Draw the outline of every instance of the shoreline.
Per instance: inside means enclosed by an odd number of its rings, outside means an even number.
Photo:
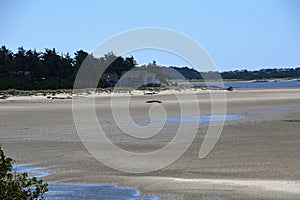
[[[246,92],[253,92],[251,93],[260,92],[289,92],[291,91],[300,92],[300,88],[296,87],[294,88],[236,88],[232,91],[223,90],[217,89],[196,89],[192,88],[188,89],[180,89],[176,90],[172,89],[171,90],[155,91],[154,92],[149,90],[148,91],[134,90],[130,92],[113,92],[109,93],[105,92],[99,92],[95,93],[91,91],[87,95],[86,93],[80,94],[60,93],[54,94],[56,95],[52,97],[58,97],[52,99],[57,100],[67,100],[78,97],[87,98],[97,98],[106,97],[139,96],[145,96],[149,97],[154,96],[152,97],[158,96],[178,94],[207,94],[217,92],[233,93]],[[0,102],[13,101],[30,101],[47,100],[51,99],[51,95],[11,95],[4,99],[0,99]]]

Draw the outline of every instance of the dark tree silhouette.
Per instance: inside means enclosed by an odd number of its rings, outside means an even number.
[[[15,54],[3,45],[0,49],[0,90],[13,89],[29,90],[40,89],[71,89],[80,66],[84,63],[97,68],[98,72],[116,74],[119,78],[126,72],[136,67],[137,64],[133,56],[124,58],[116,55],[111,51],[98,59],[82,50],[76,51],[73,58],[69,53],[63,54],[59,54],[55,48],[51,49],[45,49],[44,52],[38,52],[35,50],[26,50],[20,46]],[[221,73],[222,79],[251,80],[256,79],[279,78],[300,78],[300,68],[280,68],[278,69],[265,69],[253,71],[243,70],[230,71]],[[196,70],[186,67],[170,67],[160,66],[155,61],[140,67],[151,72],[155,72],[158,78],[163,84],[165,80],[175,78],[174,69],[187,79],[196,79],[201,80],[203,75],[207,79],[214,79],[217,72],[202,72],[201,74]],[[99,81],[98,87],[108,87],[109,85],[103,76]]]

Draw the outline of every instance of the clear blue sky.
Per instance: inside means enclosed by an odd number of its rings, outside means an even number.
[[[266,67],[292,67],[300,65],[300,0],[210,0],[204,1],[196,0],[192,1],[186,0],[182,1],[152,0],[109,0],[105,1],[97,0],[93,1],[89,0],[82,1],[72,0],[29,0],[23,1],[19,0],[0,0],[0,46],[5,45],[14,52],[20,45],[27,49],[36,49],[41,51],[45,48],[55,48],[61,53],[69,52],[73,54],[76,50],[83,49],[90,52],[100,43],[111,36],[127,30],[142,27],[158,27],[172,29],[188,35],[205,48],[221,71],[236,69],[256,69]],[[155,52],[146,51],[133,54],[139,64],[148,63],[155,59],[158,63],[170,65],[185,65],[181,59],[175,59],[171,56]]]

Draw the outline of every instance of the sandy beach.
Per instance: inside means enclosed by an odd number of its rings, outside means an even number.
[[[0,100],[0,141],[7,155],[15,159],[17,163],[29,163],[35,166],[46,167],[52,174],[44,178],[45,181],[64,181],[68,183],[113,183],[121,186],[137,188],[144,194],[154,194],[159,196],[163,199],[212,199],[216,200],[231,199],[299,199],[300,191],[300,88],[292,89],[242,89],[231,92],[225,91],[212,91],[226,94],[227,113],[242,117],[238,119],[226,121],[220,138],[211,153],[204,160],[198,157],[199,150],[208,127],[207,122],[200,125],[193,143],[179,159],[170,165],[160,170],[148,173],[136,174],[120,172],[106,166],[94,158],[86,149],[82,143],[76,131],[72,113],[72,99],[48,99],[44,97],[12,97]],[[159,149],[168,143],[174,136],[178,124],[168,124],[159,134],[144,141],[140,139],[131,138],[123,134],[114,121],[110,108],[111,95],[98,95],[95,106],[99,122],[110,139],[119,146],[129,151],[138,152],[146,152]],[[166,92],[152,95],[134,94],[121,94],[114,96],[121,106],[130,95],[130,112],[137,121],[148,117],[148,109],[155,104],[146,104],[147,100],[156,99],[161,101],[161,105],[173,116],[180,116],[180,109],[175,95]],[[201,115],[210,115],[210,91],[195,91]],[[193,107],[189,108],[190,101],[182,102],[192,113]]]

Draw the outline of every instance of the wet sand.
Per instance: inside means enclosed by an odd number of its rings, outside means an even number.
[[[40,167],[47,167],[53,174],[45,178],[46,181],[64,181],[72,183],[110,183],[122,186],[137,188],[145,194],[158,194],[164,199],[297,199],[300,193],[300,89],[258,89],[254,90],[239,90],[227,93],[227,113],[245,116],[239,120],[226,122],[219,140],[212,152],[204,160],[197,157],[208,125],[201,125],[197,131],[197,136],[188,150],[174,163],[158,171],[142,174],[130,174],[117,171],[102,164],[90,155],[81,142],[76,132],[72,114],[72,100],[27,99],[9,98],[5,100],[0,100],[0,141],[7,155],[14,158],[19,163],[30,163]],[[168,126],[158,135],[144,142],[124,136],[114,123],[110,107],[110,96],[96,98],[96,108],[99,122],[113,142],[123,148],[135,152],[142,152],[151,151],[161,148],[173,137],[177,126]],[[162,94],[148,96],[132,96],[130,103],[130,112],[137,119],[148,117],[148,110],[153,104],[144,103],[150,99],[159,99],[168,112],[173,116],[180,115],[180,110],[175,95]],[[210,100],[208,91],[204,91],[197,94],[201,115],[210,115]],[[118,99],[121,105],[125,98],[120,95]],[[186,101],[182,103],[187,105],[191,102]]]

